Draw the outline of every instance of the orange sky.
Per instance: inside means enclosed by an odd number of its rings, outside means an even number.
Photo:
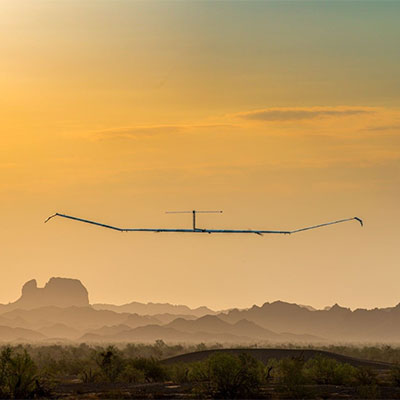
[[[88,288],[92,302],[165,301],[220,308],[258,304],[279,299],[322,307],[336,302],[355,308],[398,304],[398,249],[400,149],[399,53],[395,50],[400,31],[398,20],[400,5],[394,2],[234,2],[34,1],[3,0],[0,4],[0,132],[0,235],[3,245],[0,260],[3,269],[0,302],[16,300],[23,282],[34,277],[43,285],[52,275],[79,278]],[[365,219],[365,229],[351,223],[285,237],[218,236],[143,234],[122,234],[58,219],[44,226],[43,219],[57,211],[112,224],[134,227],[190,227],[190,216],[164,214],[165,209],[224,209],[223,215],[199,216],[198,226],[229,228],[289,229],[357,215]]]

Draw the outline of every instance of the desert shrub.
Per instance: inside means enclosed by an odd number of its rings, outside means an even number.
[[[0,355],[0,383],[3,383],[8,373],[9,363],[11,358],[12,352],[12,351],[11,347],[6,347],[1,350]]]
[[[305,375],[303,370],[304,366],[304,361],[300,359],[286,358],[279,361],[277,365],[277,375],[276,373],[277,381],[281,384],[287,386],[303,385],[303,384],[307,383],[307,379]]]
[[[304,367],[304,375],[312,382],[318,384],[322,384],[345,385],[353,382],[356,369],[349,364],[341,363],[333,359],[322,357],[318,357],[308,360]]]
[[[202,343],[197,344],[195,348],[195,351],[203,351],[207,350],[207,345],[206,347],[205,343],[201,342]]]
[[[391,369],[390,374],[391,381],[394,386],[400,386],[400,364],[397,364]]]
[[[195,350],[190,347],[186,347],[182,345],[168,345],[162,341],[158,339],[153,345],[147,344],[140,344],[130,343],[120,350],[126,358],[136,358],[140,357],[151,358],[157,358],[157,359],[170,357]]]
[[[379,398],[379,389],[378,384],[377,373],[373,370],[369,368],[365,367],[357,368],[354,376],[355,378],[355,384],[357,387],[357,392],[360,398],[370,399]]]
[[[177,363],[179,364],[174,364],[169,367],[169,375],[172,381],[179,384],[184,383],[190,382],[189,374],[190,368],[188,365],[181,363]]]
[[[109,346],[104,350],[99,351],[96,356],[96,362],[103,377],[110,382],[115,382],[119,376],[122,372],[124,367],[124,362],[118,350],[115,346]]]
[[[334,345],[322,347],[321,349],[348,356],[364,359],[394,363],[400,362],[400,347],[393,347],[389,345],[382,344],[377,346],[363,346],[349,345],[343,346]]]
[[[120,378],[122,382],[137,383],[142,383],[146,382],[146,379],[144,371],[139,369],[135,368],[130,359],[126,364]]]
[[[365,367],[361,367],[356,369],[354,376],[355,380],[355,384],[361,386],[376,385],[377,383],[377,375],[375,371],[369,368]]]
[[[371,385],[362,385],[357,387],[357,393],[359,398],[362,399],[375,399],[380,398],[380,393],[379,388],[377,384],[373,384]]]
[[[128,358],[141,358],[139,357],[149,358],[153,357],[154,358],[158,358],[160,354],[159,349],[154,345],[130,343],[125,346],[125,347],[122,351],[124,355]]]
[[[265,379],[267,381],[268,381],[272,380],[274,376],[277,371],[278,367],[278,361],[275,359],[269,359],[266,364],[264,369]]]
[[[78,377],[80,378],[83,383],[93,383],[99,381],[99,373],[97,369],[89,365],[84,365],[86,366],[82,366],[82,370],[78,373]]]
[[[77,346],[66,346],[58,345],[36,346],[27,349],[41,373],[52,378],[56,379],[64,377],[67,375],[80,376],[88,363],[91,362],[94,368],[97,366],[94,360],[101,349],[96,349],[84,344]]]
[[[10,347],[5,347],[7,348],[3,348],[0,354],[0,397],[3,398],[7,397],[8,391],[7,382],[10,372],[10,365],[9,365],[11,357],[12,351]]]
[[[199,386],[204,384],[205,385],[209,383],[210,378],[210,374],[208,362],[204,361],[200,361],[202,362],[194,362],[189,365],[188,378],[189,382],[191,382]]]
[[[140,357],[130,361],[130,365],[134,368],[142,372],[147,383],[148,382],[162,382],[168,378],[168,374],[167,370],[160,362],[160,361],[154,358],[148,358]]]
[[[189,375],[191,380],[197,384],[197,389],[216,398],[249,398],[258,395],[261,384],[264,380],[264,365],[252,357],[247,354],[243,354],[236,356],[230,354],[216,353],[204,362],[193,364]]]
[[[14,355],[16,356],[10,358],[10,374],[8,380],[8,385],[10,393],[13,398],[24,398],[33,397],[36,387],[37,371],[37,367],[33,362],[31,358],[25,350],[23,353],[18,353]]]
[[[0,393],[2,397],[17,399],[33,398],[40,391],[44,391],[43,385],[40,382],[37,372],[37,368],[31,357],[29,355],[26,350],[19,352],[15,352],[10,347],[6,347],[1,351],[0,358]]]
[[[310,389],[304,386],[310,382],[304,372],[304,360],[301,358],[288,358],[280,360],[277,364],[274,376],[277,382],[277,390],[283,393],[284,396],[288,398],[308,398],[313,396]]]
[[[164,349],[163,347],[163,352],[162,357],[165,358],[171,357],[180,354],[185,353],[186,351],[184,346],[179,344],[175,344],[177,345],[165,345]]]

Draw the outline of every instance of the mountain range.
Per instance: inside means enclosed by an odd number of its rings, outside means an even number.
[[[62,278],[51,278],[44,288],[38,288],[35,279],[23,285],[21,297],[15,302],[0,306],[0,342],[42,342],[67,341],[101,343],[124,342],[153,342],[159,339],[172,343],[182,342],[189,343],[217,343],[244,344],[293,343],[376,342],[395,343],[400,342],[400,304],[395,307],[369,310],[363,309],[351,310],[336,304],[323,310],[317,310],[312,307],[277,301],[245,309],[234,309],[226,311],[215,311],[205,307],[192,309],[184,305],[134,302],[120,306],[108,304],[90,304],[87,290],[79,280]]]
[[[200,307],[192,309],[187,306],[183,305],[174,305],[167,303],[150,303],[152,302],[146,304],[137,302],[132,302],[127,304],[122,305],[102,304],[92,304],[93,308],[100,310],[108,310],[112,311],[119,312],[135,313],[141,315],[156,315],[160,314],[185,315],[191,315],[197,317],[201,317],[205,315],[214,315],[218,313],[206,307]]]

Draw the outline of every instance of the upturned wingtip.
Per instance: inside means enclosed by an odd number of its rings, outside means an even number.
[[[363,220],[357,217],[354,217],[354,219],[358,221],[363,228]]]
[[[58,215],[58,213],[56,213],[52,215],[47,218],[44,222],[45,223],[46,223],[51,219]]]

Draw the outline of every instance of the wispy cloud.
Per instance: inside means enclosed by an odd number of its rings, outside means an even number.
[[[314,106],[310,107],[276,107],[245,111],[229,114],[222,117],[212,116],[207,120],[184,123],[179,122],[168,124],[158,124],[123,126],[100,129],[84,134],[93,140],[132,140],[165,137],[170,137],[189,134],[230,134],[234,132],[248,136],[249,132],[253,134],[266,134],[273,136],[292,135],[294,128],[297,136],[313,136],[318,141],[323,135],[327,140],[342,137],[350,138],[354,134],[361,131],[395,130],[399,128],[397,116],[399,112],[377,107],[355,106]],[[337,122],[340,118],[340,132],[337,132]],[[270,128],[267,133],[264,128],[268,122]],[[302,124],[307,125],[307,131],[303,131]]]
[[[372,126],[365,128],[364,129],[364,130],[369,131],[400,131],[400,124],[395,124],[397,125],[388,125]]]
[[[236,126],[229,124],[174,124],[170,125],[164,124],[166,125],[149,125],[125,127],[119,127],[101,130],[92,132],[92,136],[99,139],[127,139],[145,137],[149,137],[159,135],[164,135],[189,132],[199,130],[212,130],[226,128],[232,128]]]
[[[161,134],[178,133],[182,131],[183,127],[180,125],[154,125],[150,126],[142,126],[120,127],[111,128],[97,131],[93,132],[93,135],[98,138],[127,138],[149,136],[157,135]]]
[[[283,107],[281,108],[270,108],[241,112],[232,115],[235,117],[247,120],[260,121],[293,121],[306,120],[320,118],[330,118],[345,117],[366,114],[372,114],[376,111],[372,108],[362,107],[310,107],[306,108],[302,107],[291,108]]]

